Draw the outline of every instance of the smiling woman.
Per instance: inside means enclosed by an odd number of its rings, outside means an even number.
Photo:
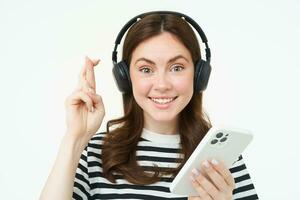
[[[165,15],[153,14],[144,17],[130,28],[124,42],[122,59],[129,68],[130,82],[132,86],[128,92],[123,92],[124,117],[114,120],[109,121],[107,125],[107,136],[103,145],[102,153],[103,169],[104,176],[113,181],[112,169],[121,166],[119,170],[127,180],[134,183],[143,184],[155,183],[160,178],[156,175],[153,176],[142,169],[138,163],[134,151],[143,132],[144,128],[151,131],[163,135],[176,135],[182,138],[182,148],[180,152],[184,155],[184,159],[187,159],[196,145],[210,128],[210,124],[202,110],[202,93],[194,92],[194,65],[200,58],[200,48],[196,36],[191,28],[184,20],[177,16],[173,15]],[[164,168],[164,170],[174,175],[180,170],[181,165],[176,168]],[[109,127],[120,123],[125,123],[122,127],[109,132]],[[153,100],[164,102],[171,98],[174,101],[163,105],[158,103]],[[172,69],[177,65],[181,65],[185,69],[178,71]],[[151,168],[158,173],[161,169],[155,168],[154,165],[149,163]],[[179,55],[187,59],[179,58],[175,60],[173,59]],[[133,162],[126,162],[127,159]],[[123,146],[127,146],[126,150]]]
[[[126,30],[130,27],[124,40],[122,62],[116,63],[116,45],[113,54],[113,74],[118,87],[123,94],[124,117],[108,121],[105,132],[96,133],[91,127],[101,124],[104,112],[104,108],[100,97],[92,92],[82,93],[70,99],[71,105],[78,102],[79,96],[89,109],[95,104],[96,114],[82,112],[81,118],[74,114],[69,119],[82,119],[82,123],[77,122],[68,124],[71,130],[61,146],[62,150],[59,154],[57,162],[44,190],[43,198],[49,196],[44,194],[52,194],[53,199],[69,199],[70,184],[73,177],[73,199],[177,199],[196,199],[217,200],[242,199],[249,200],[258,198],[242,157],[229,169],[216,160],[204,162],[205,166],[211,166],[209,172],[207,167],[201,170],[201,174],[196,174],[193,184],[199,193],[199,197],[187,197],[170,193],[169,185],[212,125],[202,106],[202,96],[208,82],[210,71],[210,51],[204,33],[197,29],[206,46],[206,61],[201,59],[200,49],[196,35],[186,20],[197,26],[193,20],[187,16],[179,13],[169,12],[155,12],[141,15],[128,22],[117,37],[116,44],[118,44]],[[83,74],[83,89],[95,87],[95,83],[92,68],[97,62],[88,61],[86,69]],[[86,137],[74,137],[74,135],[84,135],[87,131]],[[63,161],[63,153],[69,157]],[[86,126],[78,128],[78,124]],[[97,118],[100,112],[102,118]],[[76,174],[74,168],[77,164]],[[111,129],[116,124],[117,128]],[[59,179],[64,175],[65,179]]]
[[[135,49],[132,54],[132,58],[131,63],[135,63],[135,65],[130,65],[130,75],[132,83],[133,96],[138,105],[144,110],[143,115],[145,122],[144,127],[148,129],[156,132],[173,133],[177,131],[178,127],[177,128],[179,114],[190,101],[193,94],[194,65],[189,51],[175,36],[168,32],[164,32],[155,37],[152,37],[140,43]],[[147,69],[150,71],[140,71]]]

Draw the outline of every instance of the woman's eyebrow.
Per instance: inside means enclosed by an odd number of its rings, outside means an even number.
[[[185,60],[189,63],[188,59],[181,55],[178,55],[172,58],[168,61],[168,64],[175,61],[176,60],[180,58],[184,59]],[[135,63],[135,64],[140,61],[144,61],[149,63],[155,65],[155,62],[149,59],[143,57],[138,59],[137,59]]]

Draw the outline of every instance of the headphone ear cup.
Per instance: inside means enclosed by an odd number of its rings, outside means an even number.
[[[113,70],[113,75],[115,82],[116,83],[119,90],[120,91],[123,93],[129,93],[131,90],[131,84],[130,75],[128,69],[129,69],[125,61],[121,61],[118,63],[114,64]]]
[[[206,88],[208,84],[209,79],[211,71],[211,67],[209,63],[201,59],[197,62],[196,66],[194,80],[194,91],[198,93],[203,92]]]

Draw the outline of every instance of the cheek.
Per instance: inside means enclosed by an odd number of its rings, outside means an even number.
[[[135,79],[133,80],[132,81],[133,92],[135,93],[144,94],[147,94],[149,91],[151,87],[151,84],[149,80],[141,79]]]
[[[193,90],[193,79],[191,78],[179,78],[175,80],[174,79],[173,85],[176,89],[176,91],[182,94],[185,93],[191,93]]]

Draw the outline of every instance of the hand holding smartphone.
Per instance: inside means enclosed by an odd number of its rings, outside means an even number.
[[[194,151],[183,167],[170,185],[170,189],[171,193],[182,195],[191,196],[195,196],[198,194],[192,185],[190,178],[190,174],[193,168],[200,170],[201,163],[205,160],[209,160],[214,159],[222,161],[226,167],[230,168],[235,161],[237,161],[239,156],[253,139],[253,136],[250,130],[242,129],[222,125],[218,126],[213,126],[207,133],[195,149]]]

